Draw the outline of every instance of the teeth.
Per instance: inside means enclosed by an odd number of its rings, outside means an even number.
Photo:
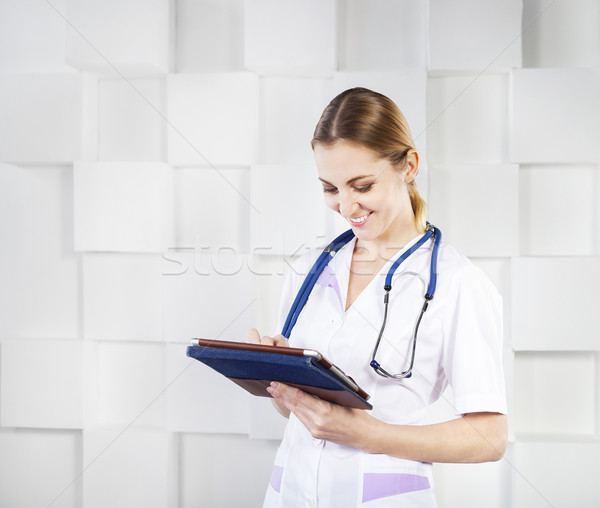
[[[361,223],[365,221],[367,219],[368,215],[368,214],[358,218],[349,218],[349,220],[353,223]]]

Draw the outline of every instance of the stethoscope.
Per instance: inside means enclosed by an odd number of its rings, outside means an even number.
[[[428,223],[426,231],[421,238],[402,254],[393,264],[388,271],[384,285],[384,312],[383,323],[373,350],[370,365],[379,376],[396,379],[410,378],[413,370],[418,330],[423,316],[435,292],[437,280],[437,267],[438,253],[442,235],[439,229]],[[385,329],[387,319],[389,296],[392,285],[392,278],[397,268],[413,253],[431,238],[433,238],[433,243],[430,264],[430,276],[428,288],[424,296],[424,302],[414,329],[412,339],[412,350],[409,368],[398,374],[392,374],[382,368],[375,358]],[[310,270],[295,298],[287,317],[281,334],[288,338],[314,286],[325,267],[337,252],[355,236],[351,228],[337,237],[325,248]]]

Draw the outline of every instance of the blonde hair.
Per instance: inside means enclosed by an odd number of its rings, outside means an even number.
[[[406,119],[394,102],[384,95],[365,88],[353,88],[343,92],[334,98],[324,110],[316,127],[311,143],[313,150],[317,144],[330,145],[340,140],[345,140],[360,145],[373,151],[383,158],[389,160],[396,169],[404,162],[409,151],[414,149],[414,143]],[[409,195],[417,229],[424,232],[426,228],[426,203],[420,195],[413,179],[408,185]]]

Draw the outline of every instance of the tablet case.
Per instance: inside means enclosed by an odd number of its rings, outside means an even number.
[[[308,356],[294,356],[286,354],[259,351],[198,346],[188,346],[186,355],[201,362],[227,377],[253,395],[267,397],[271,396],[266,390],[271,381],[281,382],[298,388],[317,397],[348,407],[363,409],[372,409],[372,405],[341,382],[331,373],[313,358]]]

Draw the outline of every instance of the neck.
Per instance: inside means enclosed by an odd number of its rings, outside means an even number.
[[[390,259],[400,250],[417,237],[425,232],[418,230],[413,220],[399,228],[389,231],[373,240],[365,240],[357,239],[355,247],[355,253],[365,258],[378,258],[386,261]]]

